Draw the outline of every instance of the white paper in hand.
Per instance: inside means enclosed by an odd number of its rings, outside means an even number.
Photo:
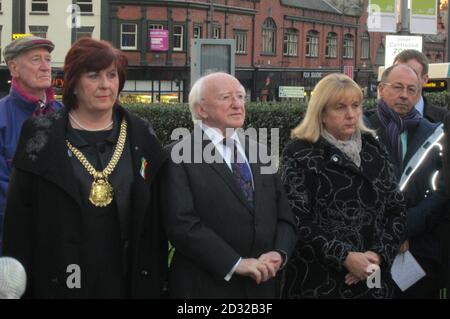
[[[391,268],[391,274],[393,279],[401,290],[404,291],[410,287],[426,275],[426,274],[420,265],[409,251],[402,254],[398,254],[395,258]]]

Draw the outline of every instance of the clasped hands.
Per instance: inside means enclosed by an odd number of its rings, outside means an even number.
[[[349,252],[343,264],[349,272],[345,277],[345,283],[348,285],[352,285],[357,283],[362,280],[366,280],[368,276],[372,274],[374,268],[370,266],[374,264],[379,266],[381,262],[381,257],[376,253],[372,251],[367,251],[363,253],[359,252]]]
[[[355,284],[362,280],[366,280],[368,276],[372,273],[373,268],[369,265],[374,264],[379,266],[381,262],[381,257],[376,253],[371,251],[367,251],[364,253],[354,252],[350,252],[347,256],[346,260],[344,261],[344,265],[349,272],[345,277],[345,284],[350,285]],[[399,253],[403,253],[409,249],[409,241],[407,240],[399,247]]]
[[[283,259],[280,253],[275,251],[271,251],[261,255],[258,259],[254,258],[242,258],[237,267],[235,271],[236,274],[244,276],[248,276],[255,280],[257,284],[263,283],[272,278],[276,276],[276,274],[282,265]]]

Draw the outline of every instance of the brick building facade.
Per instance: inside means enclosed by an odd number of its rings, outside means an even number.
[[[130,65],[125,90],[130,96],[143,102],[168,101],[187,101],[190,85],[191,39],[199,38],[235,39],[236,46],[235,63],[235,74],[246,88],[252,100],[270,100],[276,98],[279,85],[303,86],[308,93],[322,77],[332,72],[347,72],[364,88],[369,88],[366,92],[376,92],[377,67],[384,64],[384,33],[368,33],[366,28],[367,12],[367,0],[184,0],[92,0],[79,3],[90,3],[99,13],[91,17],[82,15],[82,21],[87,21],[93,32],[91,36],[111,41],[127,55]],[[3,46],[9,42],[10,34],[28,32],[26,18],[33,16],[24,4],[33,0],[18,0],[12,3],[11,10],[4,4],[0,24],[0,42]],[[424,37],[424,51],[433,63],[446,61],[443,24],[439,23],[439,35]],[[168,49],[157,51],[150,49],[149,30],[168,30]],[[47,14],[39,16],[39,27],[48,27],[52,30],[52,22],[57,20],[51,9],[60,1],[49,0]],[[48,38],[64,39],[72,44],[80,30],[61,29],[69,34],[65,37],[55,37],[55,32],[49,31]],[[7,83],[9,73],[4,64],[0,68],[0,83]],[[95,17],[102,19],[97,28],[88,20]],[[17,21],[9,32],[5,21]],[[57,19],[67,19],[62,15],[58,14]],[[56,71],[62,67],[54,64]],[[71,0],[66,3],[79,2]]]
[[[351,10],[346,10],[347,1],[298,0],[246,0],[136,1],[110,0],[103,18],[102,38],[110,40],[127,54],[130,61],[130,71],[125,91],[149,94],[148,101],[186,101],[190,84],[190,44],[192,38],[221,38],[236,39],[235,74],[247,89],[252,100],[276,98],[279,85],[303,86],[308,93],[322,77],[333,72],[347,72],[371,95],[375,94],[377,67],[384,64],[384,33],[367,33],[367,0],[353,0]],[[432,62],[443,62],[445,44],[441,35],[424,38],[424,50]],[[164,29],[169,31],[169,46],[167,51],[152,52],[149,48],[149,29]]]
[[[359,16],[344,14],[326,1],[316,0],[301,1],[285,0],[276,1],[262,0],[170,1],[128,1],[110,0],[105,25],[111,26],[102,33],[103,38],[109,39],[126,53],[130,61],[129,81],[125,89],[130,92],[150,92],[152,101],[161,100],[164,95],[177,95],[180,100],[186,101],[190,82],[190,42],[193,37],[212,38],[231,38],[236,40],[236,75],[248,90],[252,100],[276,98],[278,85],[304,86],[309,92],[321,77],[329,73],[344,71],[344,66],[348,66],[347,72],[352,72],[354,77],[364,87],[375,81],[375,62],[377,46],[371,42],[370,35],[364,31]],[[164,52],[153,52],[148,49],[149,43],[148,31],[155,28],[169,30],[169,49]],[[361,55],[362,41],[366,41],[363,55]]]

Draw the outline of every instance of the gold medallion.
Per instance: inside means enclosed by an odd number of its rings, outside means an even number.
[[[67,140],[66,143],[69,149],[86,169],[93,178],[93,180],[89,197],[90,202],[97,207],[104,207],[108,205],[112,202],[114,192],[112,185],[108,182],[108,178],[114,170],[120,159],[124,149],[127,133],[127,123],[125,119],[123,119],[120,127],[120,131],[116,147],[110,161],[103,171],[99,172],[93,167],[82,153]]]
[[[104,207],[108,205],[112,202],[113,196],[113,189],[106,179],[96,179],[92,184],[89,199],[92,204],[98,207]]]

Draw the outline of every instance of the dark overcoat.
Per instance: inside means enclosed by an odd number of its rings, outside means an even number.
[[[68,265],[83,265],[82,254],[83,239],[80,191],[77,187],[65,139],[68,122],[68,111],[64,108],[55,113],[41,118],[31,118],[25,122],[13,164],[14,166],[8,195],[5,218],[4,241],[4,255],[16,258],[24,265],[28,279],[27,284],[26,297],[37,298],[80,298],[89,297],[89,293],[83,289],[83,279],[81,267],[81,289],[70,289],[67,284],[67,280],[74,270]],[[127,296],[134,298],[160,298],[166,278],[167,258],[167,240],[162,229],[158,205],[158,177],[160,169],[168,157],[147,123],[117,105],[116,110],[126,118],[128,123],[127,137],[129,141],[134,176],[131,188],[130,227],[130,238],[127,249],[129,258],[127,262],[130,268],[127,291]],[[144,158],[149,164],[145,167],[141,166]]]
[[[392,298],[394,287],[389,272],[392,263],[401,243],[405,222],[405,204],[396,182],[391,164],[385,151],[371,134],[362,134],[361,166],[359,168],[337,148],[321,137],[315,144],[297,139],[290,141],[283,152],[282,167],[282,178],[290,204],[297,219],[299,234],[299,242],[292,258],[286,269],[286,286],[284,292],[286,298]],[[381,288],[369,288],[364,280],[350,287],[345,282],[345,275],[349,272],[343,265],[349,252],[364,252],[369,250],[381,255]]]

